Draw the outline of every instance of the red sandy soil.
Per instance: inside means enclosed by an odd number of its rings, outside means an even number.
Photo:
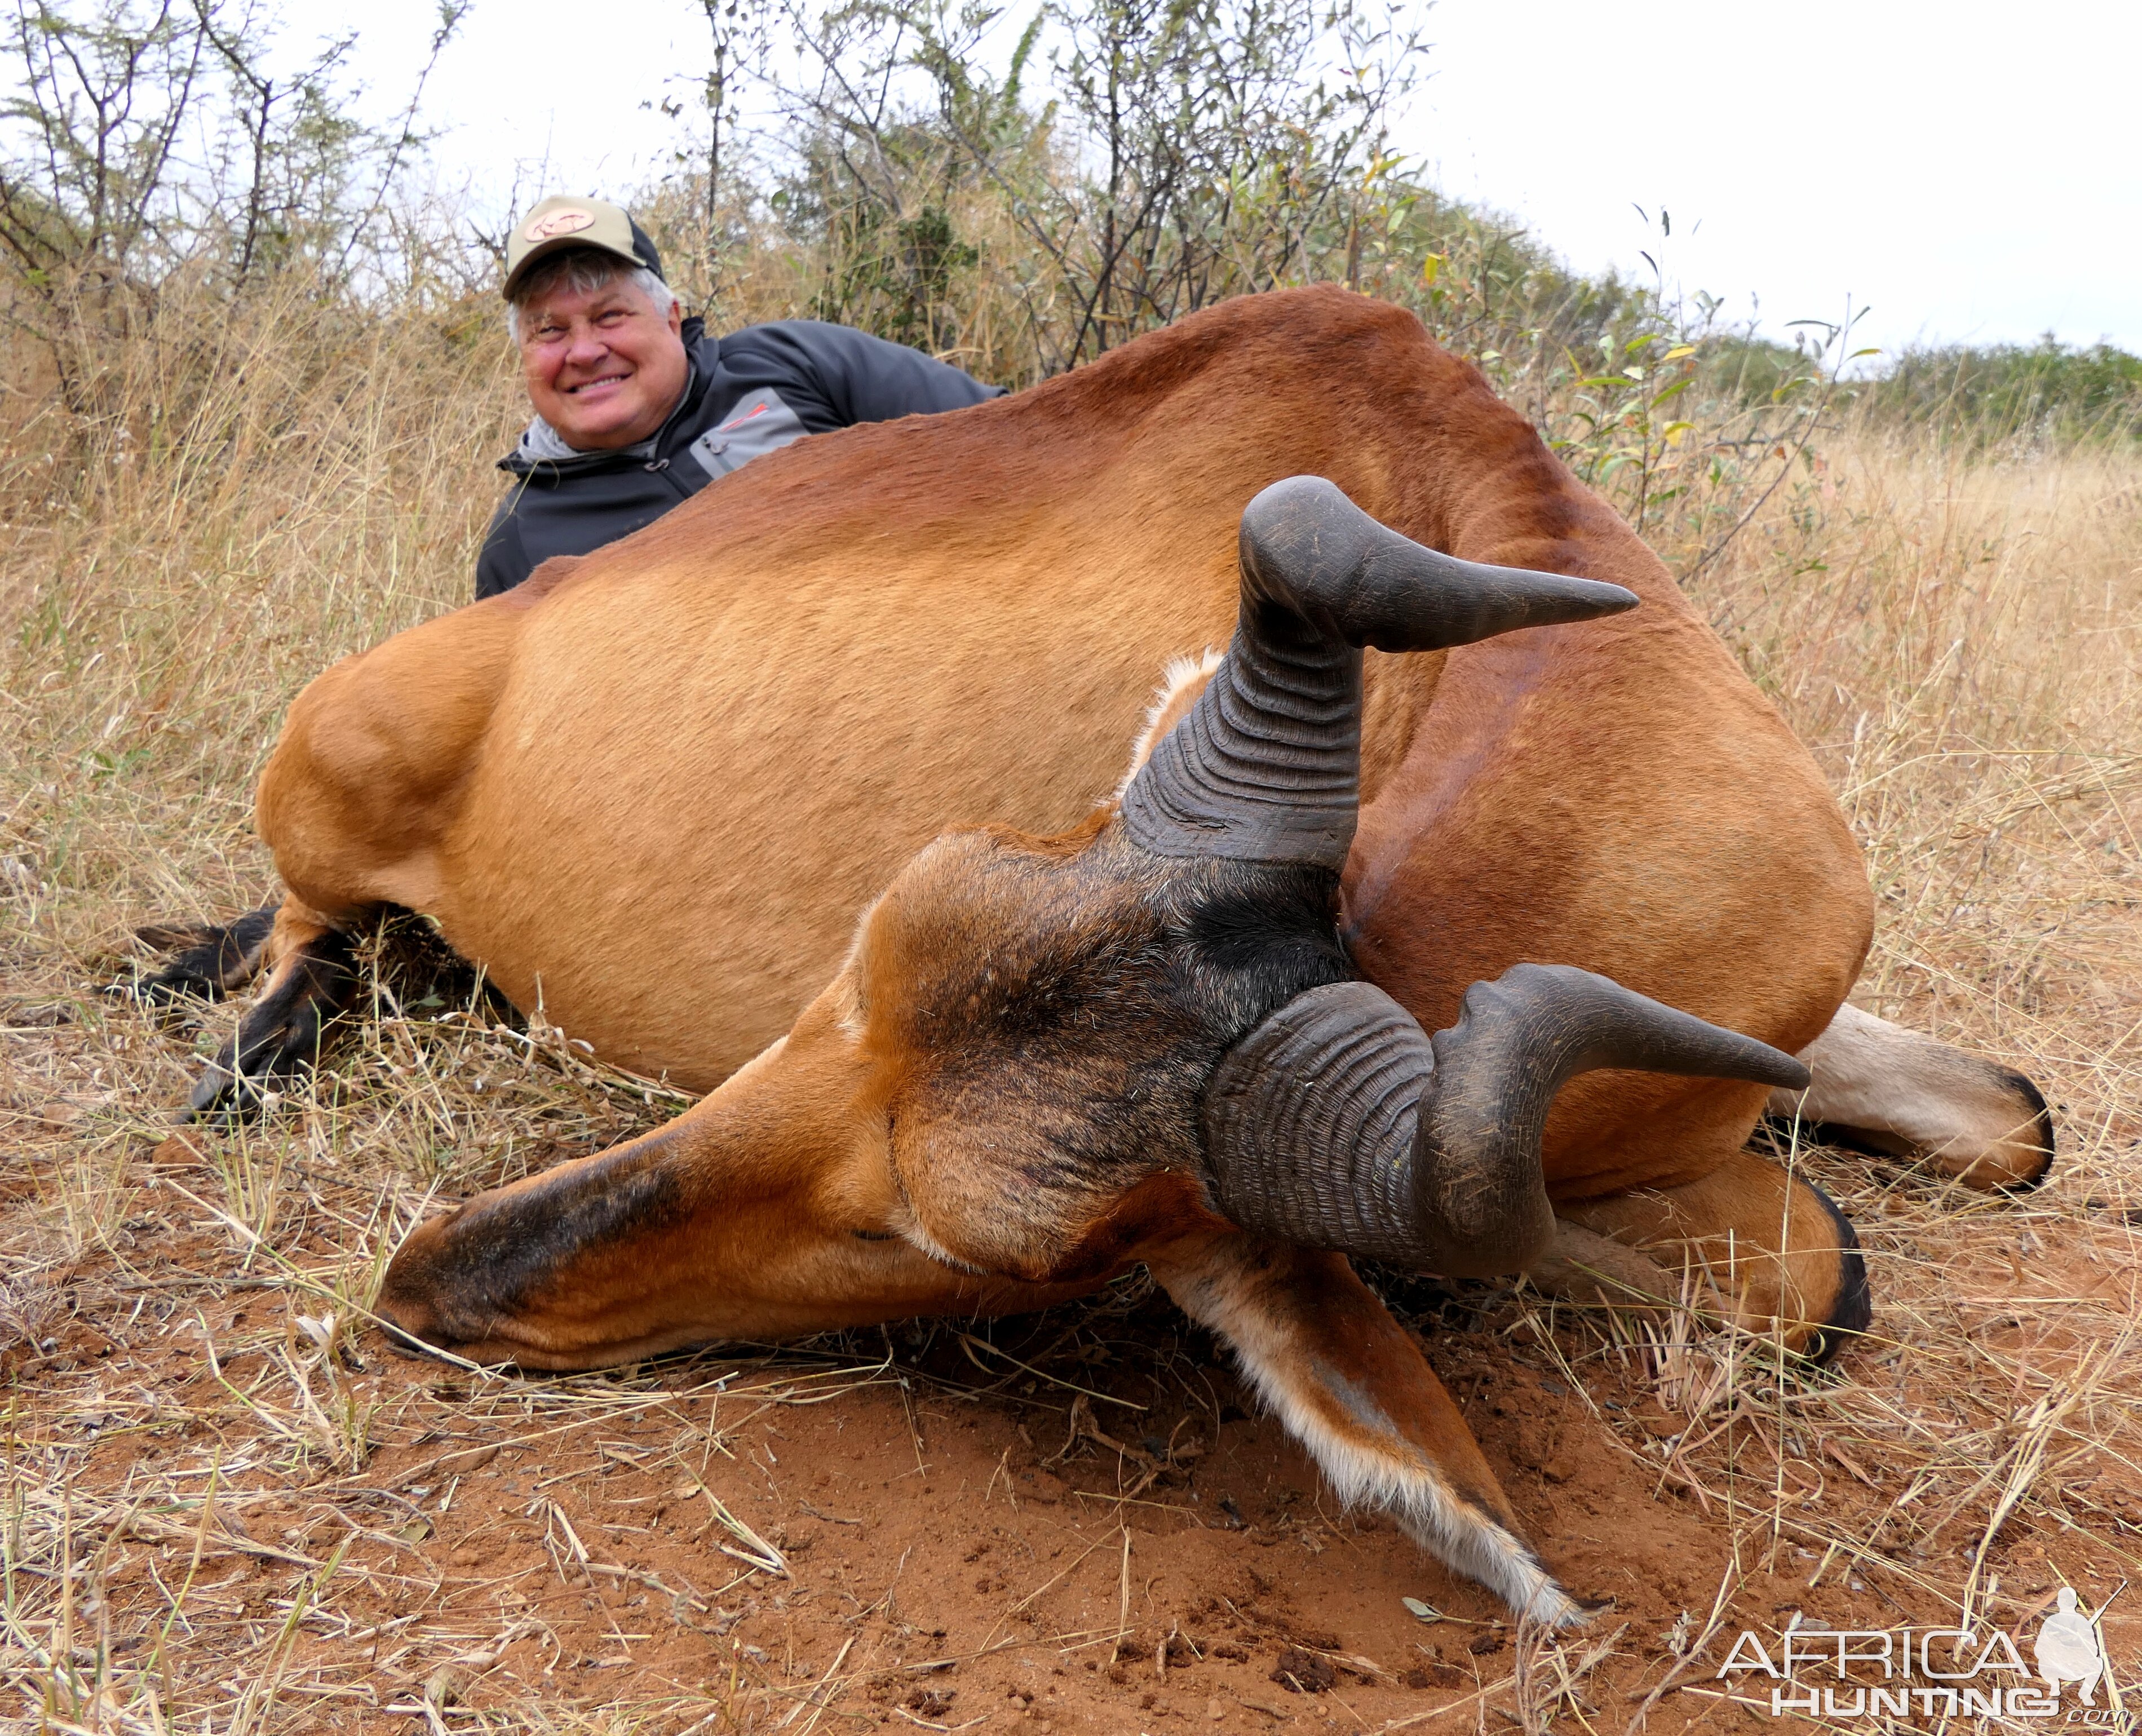
[[[1774,1634],[1792,1618],[1871,1628],[1952,1620],[1953,1603],[1809,1546],[1800,1497],[1818,1489],[1829,1531],[1873,1537],[1901,1491],[1833,1441],[1778,1457],[1751,1444],[1730,1477],[1687,1419],[1661,1408],[1642,1359],[1578,1327],[1548,1337],[1507,1293],[1398,1280],[1393,1295],[1463,1408],[1542,1554],[1577,1594],[1611,1602],[1557,1655],[1384,1521],[1342,1514],[1304,1455],[1248,1399],[1212,1343],[1142,1282],[1094,1304],[988,1327],[920,1324],[742,1359],[680,1357],[605,1377],[525,1381],[400,1358],[366,1330],[316,1388],[378,1409],[365,1462],[338,1469],[259,1422],[293,1409],[291,1293],[224,1287],[235,1256],[197,1230],[163,1236],[127,1283],[91,1264],[72,1275],[76,1295],[99,1300],[14,1372],[14,1448],[65,1462],[69,1501],[104,1517],[73,1544],[82,1555],[102,1542],[103,1605],[71,1618],[78,1645],[103,1635],[116,1674],[147,1658],[190,1566],[194,1577],[168,1646],[170,1705],[215,1704],[201,1673],[276,1690],[270,1728],[348,1730],[548,1727],[573,1708],[634,1709],[649,1729],[967,1728],[1049,1732],[1537,1726],[1551,1714],[1622,1731],[1671,1673],[1649,1727],[1772,1720],[1720,1699],[1715,1663],[1740,1626]],[[2120,1562],[2093,1537],[2018,1527],[1987,1556],[2009,1623],[2066,1581],[2101,1598]],[[171,1141],[141,1171],[147,1211],[195,1156]],[[1704,1630],[1724,1580],[1732,1595],[1705,1661],[1676,1671],[1676,1648]],[[205,1492],[217,1462],[215,1511],[169,1507],[171,1488]],[[751,1566],[746,1530],[774,1546],[786,1571]],[[1569,1699],[1558,1685],[1597,1640],[1609,1643]],[[306,1264],[332,1240],[313,1231],[291,1253]],[[1942,1542],[1968,1552],[1978,1521]]]

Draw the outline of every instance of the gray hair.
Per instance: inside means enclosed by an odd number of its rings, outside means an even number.
[[[664,280],[651,269],[630,264],[607,251],[589,248],[567,249],[536,264],[516,288],[506,313],[509,333],[517,346],[521,339],[520,318],[522,308],[541,295],[559,288],[585,293],[600,290],[624,277],[649,298],[650,303],[665,315],[671,306],[681,306],[680,299]]]

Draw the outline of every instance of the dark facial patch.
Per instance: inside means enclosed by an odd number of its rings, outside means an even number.
[[[1310,988],[1352,979],[1356,974],[1336,929],[1336,879],[1324,870],[1212,863],[1196,879],[1204,883],[1181,889],[1188,903],[1174,923],[1182,941],[1170,959],[1184,998],[1202,1006],[1207,1023],[1228,1029],[1227,1047],[1283,1004]]]
[[[570,1277],[575,1262],[676,1225],[688,1212],[676,1171],[664,1161],[669,1137],[659,1132],[588,1163],[555,1174],[516,1194],[486,1198],[476,1211],[463,1207],[438,1222],[420,1257],[406,1265],[397,1259],[379,1304],[383,1314],[394,1315],[398,1291],[421,1304],[427,1318],[425,1339],[445,1347],[482,1342]]]

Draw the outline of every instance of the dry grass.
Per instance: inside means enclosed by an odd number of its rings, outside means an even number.
[[[216,384],[188,392],[136,356],[117,418],[85,444],[23,392],[6,401],[0,756],[0,1111],[6,1132],[0,1402],[0,1719],[56,1729],[820,1729],[925,1720],[934,1699],[866,1695],[929,1653],[929,1615],[882,1593],[842,1629],[800,1627],[745,1462],[858,1414],[891,1418],[918,1472],[942,1456],[930,1395],[999,1413],[1008,1467],[1040,1462],[1009,1439],[1072,1394],[1132,1354],[1090,1321],[1031,1354],[1034,1379],[963,1349],[965,1385],[876,1341],[842,1355],[673,1363],[597,1377],[511,1380],[387,1362],[364,1312],[385,1258],[425,1204],[598,1146],[671,1113],[675,1100],[589,1063],[547,1032],[506,1030],[473,998],[375,999],[327,1073],[248,1132],[174,1137],[189,1068],[235,1015],[210,1009],[165,1024],[93,992],[132,920],[222,915],[259,901],[269,872],[247,827],[249,783],[282,708],[319,666],[461,597],[514,406],[490,312],[327,332],[296,302],[214,334]],[[2020,1201],[1974,1196],[1874,1159],[1798,1152],[1861,1226],[1877,1285],[1878,1334],[1830,1380],[1781,1375],[1761,1345],[1680,1331],[1644,1350],[1508,1298],[1484,1315],[1484,1381],[1518,1368],[1552,1372],[1611,1452],[1597,1471],[1690,1512],[1718,1548],[1719,1576],[1561,1646],[1521,1634],[1450,1714],[1592,1730],[1692,1719],[1734,1631],[1782,1627],[1785,1600],[1872,1624],[1977,1612],[2012,1625],[2071,1582],[2094,1608],[2142,1565],[2142,1379],[2135,1339],[2142,856],[2135,827],[2142,619],[2142,460],[2107,452],[1958,461],[1866,433],[1837,436],[1697,580],[1699,600],[1822,758],[1866,845],[1885,916],[1863,994],[1874,1009],[2013,1062],[2048,1087],[2065,1148],[2051,1186]],[[1004,1594],[999,1625],[970,1635],[966,1681],[1013,1644],[1063,1659],[1169,1655],[1168,1624],[1133,1571],[1131,1478],[1075,1556]],[[2108,1620],[2115,1668],[2142,1658],[2142,1593],[2128,1592]],[[457,1529],[475,1502],[516,1541],[507,1573]],[[693,1554],[653,1553],[669,1499],[695,1506]],[[1167,1364],[1182,1391],[1227,1389],[1194,1345]],[[1332,1697],[1401,1724],[1367,1675]],[[1675,520],[1659,540],[1683,570],[1706,544]],[[157,440],[179,399],[201,438]],[[604,1522],[647,1500],[652,1532]],[[585,1674],[615,1643],[635,1668]],[[1084,1576],[1098,1614],[1060,1603]]]
[[[1822,760],[1865,847],[1884,915],[1858,998],[1873,1009],[2009,1062],[2039,1081],[2057,1107],[2062,1155],[2050,1186],[2021,1200],[1989,1198],[1896,1173],[1893,1165],[1814,1152],[1806,1158],[1861,1229],[1877,1295],[1876,1346],[1848,1358],[1844,1381],[1759,1394],[1742,1381],[1698,1383],[1704,1448],[1677,1447],[1666,1466],[1725,1504],[1751,1503],[1742,1535],[1751,1554],[1814,1561],[1809,1587],[1853,1575],[1908,1603],[1909,1594],[2004,1624],[2042,1609],[2063,1576],[2093,1605],[2142,1566],[2142,1358],[2137,1355],[2137,1225],[2142,1225],[2142,846],[2135,825],[2142,755],[2142,465],[2125,451],[2036,455],[1971,464],[1863,431],[1765,515],[1695,589],[1715,621]],[[2110,1620],[2115,1666],[2135,1668],[2135,1611]],[[1855,1482],[1859,1526],[1839,1525],[1825,1494]],[[1686,1354],[1715,1364],[1733,1353],[1716,1339]]]

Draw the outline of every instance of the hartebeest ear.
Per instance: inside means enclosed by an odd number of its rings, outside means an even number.
[[[1255,1231],[1454,1276],[1494,1276],[1522,1270],[1548,1246],[1554,1228],[1539,1153],[1547,1111],[1561,1085],[1581,1072],[1612,1067],[1804,1087],[1808,1070],[1784,1053],[1633,993],[1606,978],[1567,967],[1519,964],[1498,979],[1468,989],[1458,1023],[1431,1037],[1384,991],[1361,981],[1327,985],[1300,995],[1270,1016],[1225,1057],[1207,1092],[1205,1140],[1217,1204],[1231,1221]]]
[[[1298,476],[1266,487],[1246,508],[1240,531],[1241,591],[1236,631],[1226,657],[1186,718],[1166,736],[1124,791],[1120,811],[1127,835],[1148,851],[1166,856],[1209,856],[1341,868],[1351,846],[1358,807],[1362,648],[1414,652],[1456,646],[1517,629],[1589,619],[1633,608],[1639,599],[1621,586],[1463,561],[1419,545],[1376,522],[1324,478]]]

